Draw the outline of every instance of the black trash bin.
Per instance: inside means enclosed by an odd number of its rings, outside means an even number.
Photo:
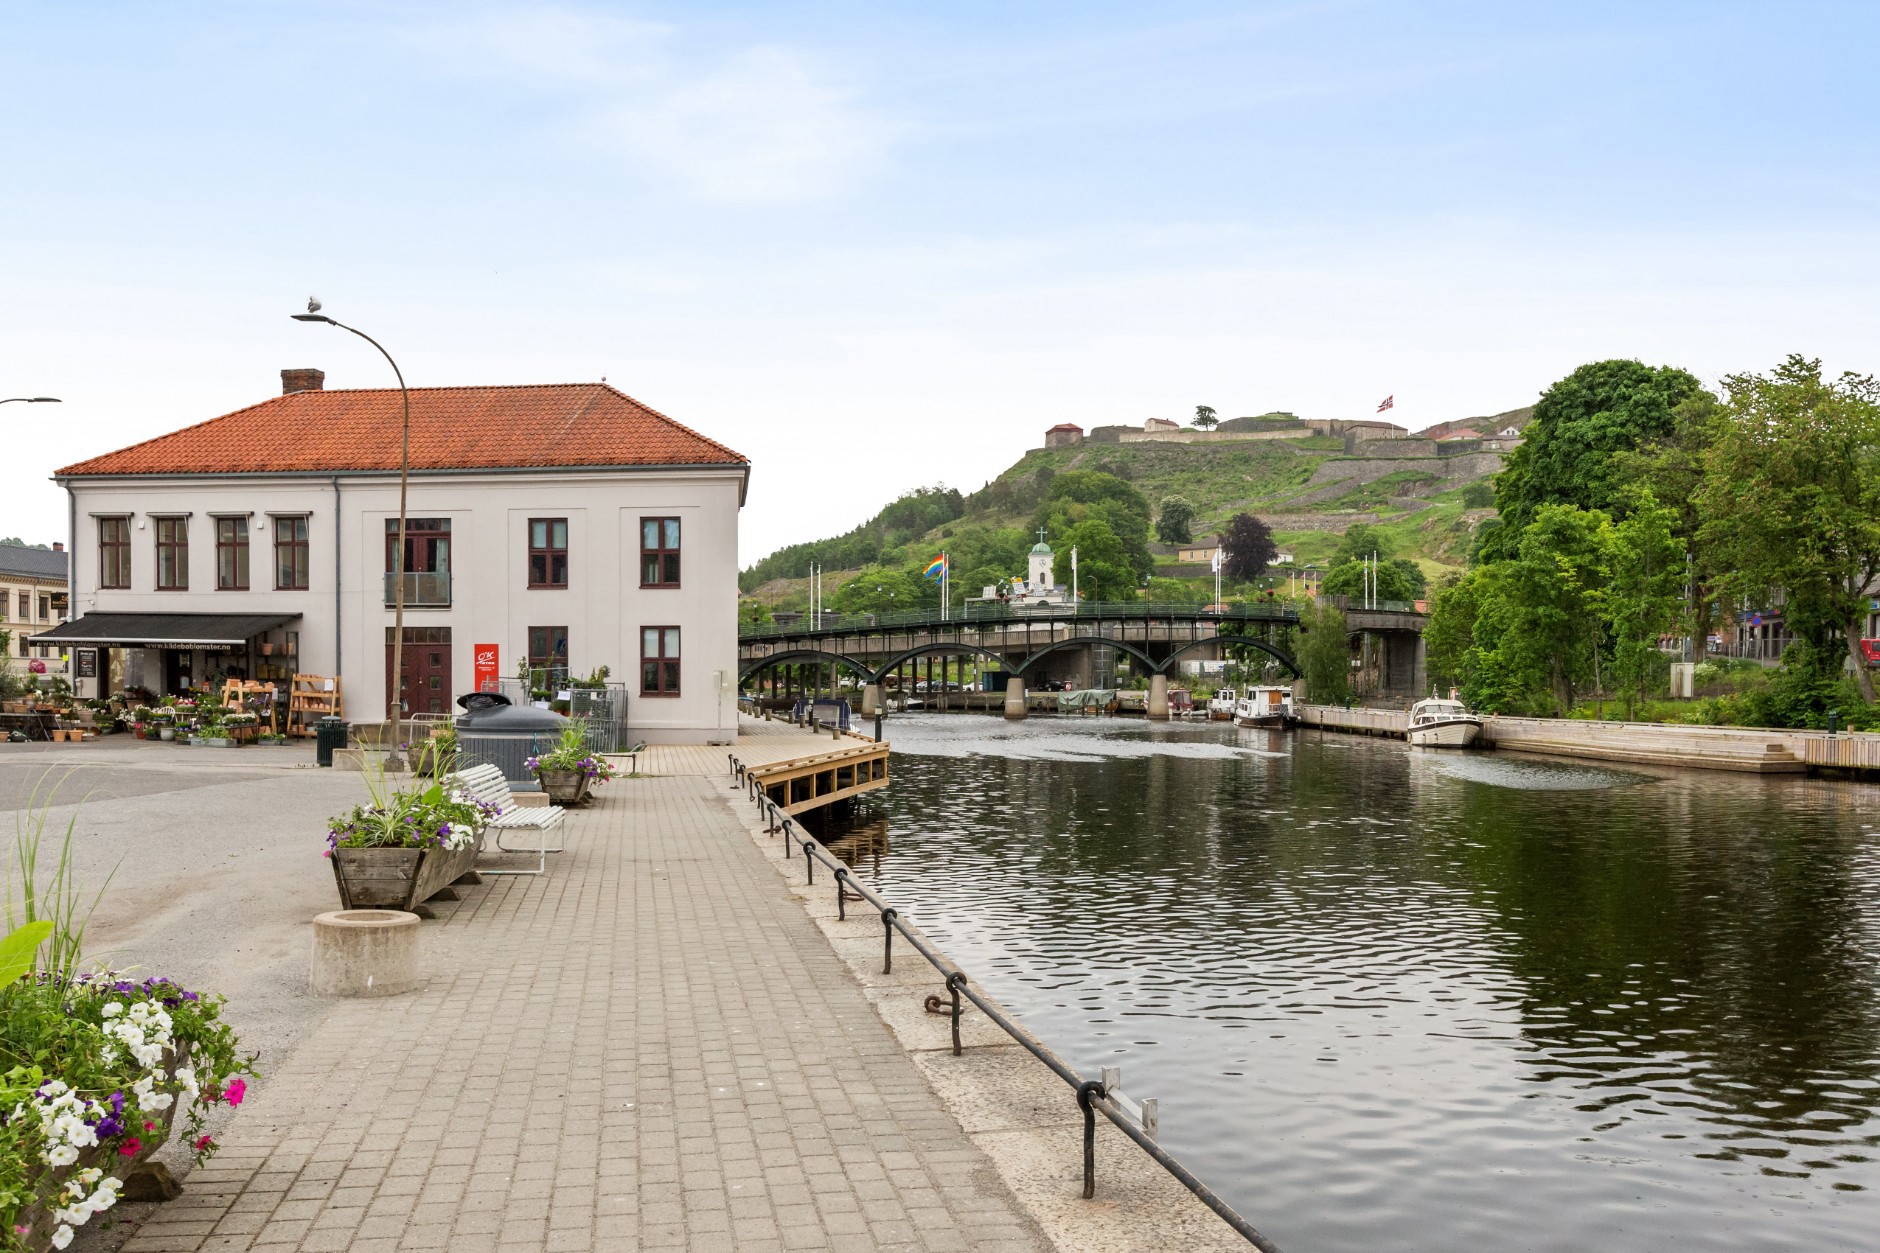
[[[316,762],[319,767],[332,767],[334,750],[343,750],[346,746],[349,734],[349,725],[340,718],[330,716],[322,719],[316,727]]]

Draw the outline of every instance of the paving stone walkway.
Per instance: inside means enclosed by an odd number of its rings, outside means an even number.
[[[267,1060],[271,1079],[229,1127],[223,1152],[124,1245],[128,1253],[194,1253],[198,1250],[639,1250],[1041,1250],[1051,1247],[893,1038],[857,984],[722,802],[723,778],[694,775],[617,781],[593,811],[572,815],[546,878],[491,879],[440,920],[425,923],[427,987],[399,998],[336,1001],[290,1056]]]

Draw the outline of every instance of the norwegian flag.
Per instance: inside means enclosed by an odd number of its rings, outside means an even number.
[[[1394,394],[1391,396],[1387,396],[1378,407],[1377,412],[1381,413],[1394,407]]]

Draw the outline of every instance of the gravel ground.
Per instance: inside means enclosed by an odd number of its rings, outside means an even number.
[[[367,798],[361,774],[314,768],[311,747],[207,749],[113,738],[81,746],[0,744],[0,859],[12,869],[17,836],[32,816],[32,795],[56,788],[45,826],[42,875],[56,868],[59,844],[72,823],[74,860],[88,895],[105,888],[86,933],[87,955],[117,968],[173,977],[188,986],[221,993],[246,1049],[259,1052],[262,1077],[250,1088],[255,1099],[265,1100],[269,1060],[281,1058],[325,1011],[326,1003],[307,993],[308,923],[315,914],[338,907],[331,872],[319,852],[327,817]],[[152,1206],[123,1203],[82,1230],[73,1252],[105,1253],[118,1247]],[[190,1163],[188,1154],[172,1144],[161,1157],[181,1179]]]

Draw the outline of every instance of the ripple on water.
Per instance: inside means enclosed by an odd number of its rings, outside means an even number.
[[[1016,724],[933,716],[892,721],[896,782],[875,803],[887,829],[853,845],[857,867],[1059,1050],[1085,1069],[1126,1061],[1131,1091],[1161,1097],[1165,1140],[1263,1227],[1297,1249],[1504,1248],[1512,1231],[1548,1233],[1535,1248],[1870,1248],[1880,1176],[1880,839],[1873,787],[1713,775],[1668,777],[1475,753],[1415,752],[1398,743],[1208,726],[1038,719]]]

